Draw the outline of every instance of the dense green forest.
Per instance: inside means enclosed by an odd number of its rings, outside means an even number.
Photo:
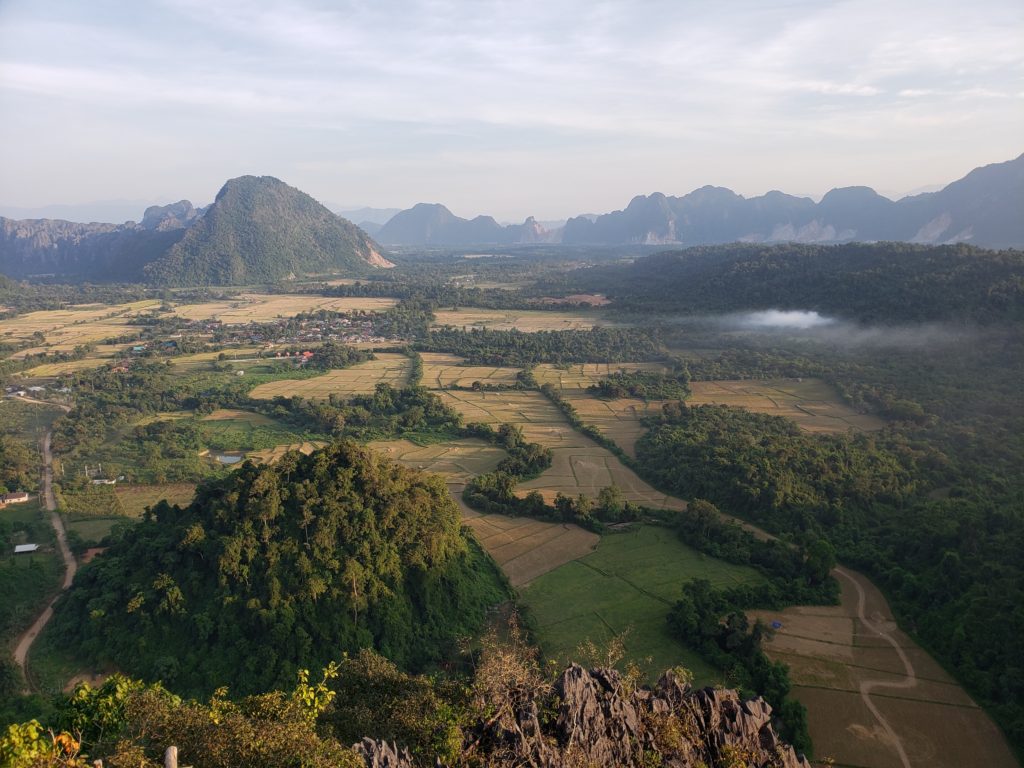
[[[664,354],[655,331],[643,328],[595,328],[588,331],[543,331],[531,333],[516,330],[462,329],[444,328],[430,331],[416,347],[422,351],[439,351],[450,352],[465,357],[469,363],[520,366],[544,362],[553,363],[639,361],[660,359]]]
[[[673,374],[647,371],[614,372],[601,379],[596,384],[588,386],[587,391],[604,399],[612,399],[632,397],[646,399],[683,399],[690,394],[689,384],[690,372],[685,369]]]
[[[642,258],[629,265],[607,265],[552,278],[551,289],[566,292],[593,290],[605,292],[618,308],[649,312],[724,312],[765,309],[811,310],[866,322],[888,321],[909,322],[944,320],[988,322],[1024,319],[1024,251],[989,251],[966,245],[932,247],[903,243],[851,244],[841,245],[746,245],[704,246]]]
[[[152,680],[161,680],[178,692],[208,693],[223,684],[245,694],[287,685],[301,667],[322,666],[345,651],[373,646],[402,666],[417,668],[443,657],[456,637],[477,630],[487,608],[507,596],[493,565],[460,531],[459,514],[441,478],[407,470],[351,442],[340,442],[306,457],[290,453],[272,466],[245,465],[225,479],[205,483],[185,510],[161,502],[141,524],[126,530],[102,557],[85,567],[57,607],[54,626],[83,656]]]

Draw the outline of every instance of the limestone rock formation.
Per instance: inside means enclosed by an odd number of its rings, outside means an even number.
[[[761,699],[741,700],[736,691],[707,688],[695,691],[672,671],[665,674],[653,688],[630,689],[617,671],[606,669],[587,670],[575,664],[564,670],[548,693],[526,697],[515,705],[513,718],[496,718],[479,724],[468,732],[466,749],[487,766],[531,766],[535,768],[642,768],[654,764],[672,768],[694,768],[701,765],[742,765],[757,768],[810,768],[807,760],[777,738],[771,723],[771,707]],[[354,748],[365,759],[368,768],[415,768],[409,752],[389,743],[365,739]]]

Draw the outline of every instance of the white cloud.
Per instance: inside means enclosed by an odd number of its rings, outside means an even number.
[[[826,189],[845,163],[857,170],[857,153],[891,157],[880,178],[863,180],[886,188],[910,188],[936,180],[935,158],[949,155],[948,172],[997,158],[977,152],[1017,155],[1024,126],[1020,92],[1024,74],[1024,8],[1015,0],[980,0],[969,7],[947,0],[813,2],[805,0],[778,5],[742,0],[712,4],[650,0],[540,2],[536,0],[284,2],[273,0],[166,0],[157,4],[44,4],[9,0],[0,7],[0,111],[13,117],[0,126],[0,160],[10,172],[0,182],[0,196],[122,196],[113,186],[140,185],[124,194],[144,194],[153,157],[136,157],[127,171],[104,174],[111,190],[95,191],[96,179],[82,180],[87,163],[63,155],[44,185],[18,146],[30,142],[44,156],[59,157],[71,128],[57,117],[73,113],[75,131],[116,131],[121,153],[149,146],[171,126],[188,128],[189,160],[181,159],[182,184],[200,157],[210,169],[260,163],[261,155],[301,174],[290,183],[319,183],[306,152],[351,172],[328,197],[359,200],[360,190],[342,184],[388,184],[398,197],[408,183],[391,159],[433,171],[436,200],[456,194],[466,200],[493,183],[518,200],[537,194],[514,168],[535,162],[566,176],[560,183],[569,210],[628,199],[638,188],[595,190],[590,169],[621,164],[608,182],[681,194],[690,185],[725,182],[754,188],[773,172],[784,180],[797,153],[819,172],[803,189]],[[448,183],[453,165],[476,170],[479,182]],[[933,170],[927,179],[906,176],[927,157]],[[950,153],[949,126],[956,126],[959,156]],[[369,178],[373,167],[388,169],[389,180]],[[509,181],[486,174],[488,162]],[[734,163],[756,147],[743,169]]]

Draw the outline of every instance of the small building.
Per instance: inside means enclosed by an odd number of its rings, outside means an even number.
[[[7,493],[0,496],[0,505],[5,506],[9,504],[24,503],[29,500],[29,493],[22,491],[20,492]]]
[[[115,485],[117,481],[114,479],[95,478],[90,481],[94,485]]]
[[[15,554],[31,553],[39,550],[39,544],[27,544],[15,545],[14,550]]]

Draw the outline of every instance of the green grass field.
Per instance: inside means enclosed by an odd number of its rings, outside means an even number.
[[[278,445],[321,439],[325,436],[296,429],[258,414],[247,414],[238,410],[239,418],[223,417],[211,420],[205,419],[198,422],[202,443],[205,448],[216,451],[256,451],[272,448]]]
[[[5,642],[30,625],[48,597],[58,589],[63,572],[63,565],[53,548],[54,542],[53,532],[37,501],[33,499],[27,503],[10,506],[0,511],[0,519],[9,524],[14,533],[10,548],[0,553],[0,642]],[[36,543],[43,547],[38,553],[13,555],[13,544]]]
[[[763,578],[751,568],[729,564],[702,554],[684,545],[672,530],[646,525],[625,533],[606,535],[594,552],[539,577],[521,592],[521,600],[534,624],[538,642],[546,656],[564,662],[574,656],[579,644],[589,639],[600,647],[617,634],[629,631],[624,640],[627,659],[636,662],[652,680],[668,668],[681,665],[693,671],[696,685],[720,683],[722,674],[670,636],[666,623],[666,615],[678,596],[682,583],[701,577],[718,586],[755,582]]]
[[[65,516],[65,526],[68,533],[75,533],[91,545],[97,544],[110,533],[114,526],[123,523],[134,523],[136,519],[121,515],[112,515],[86,518],[69,519]]]

